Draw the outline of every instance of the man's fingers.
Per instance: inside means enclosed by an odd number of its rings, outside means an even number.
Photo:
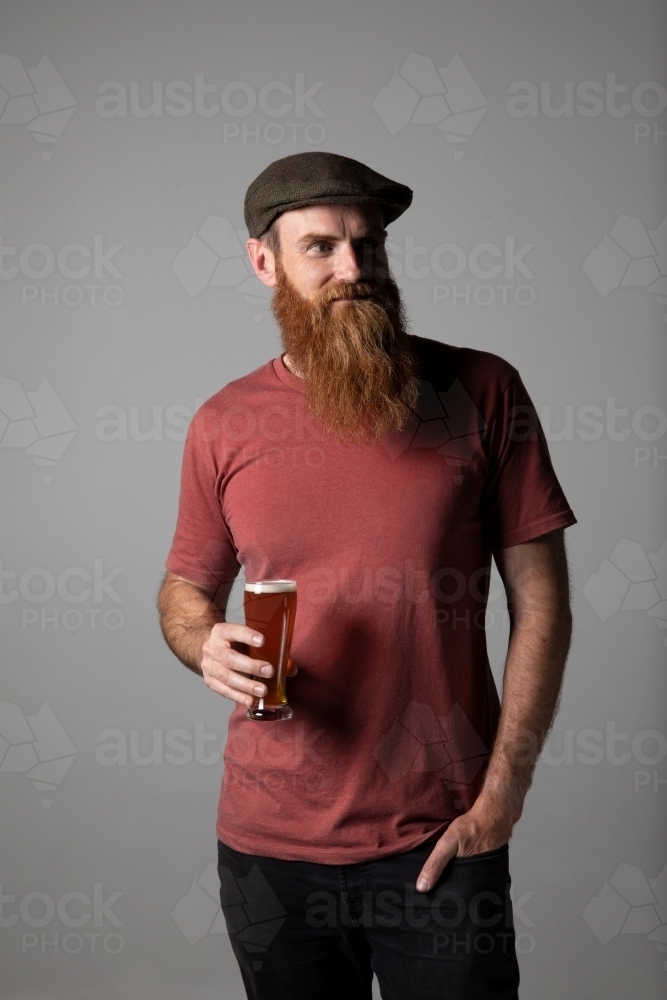
[[[264,682],[274,674],[274,668],[269,661],[254,658],[246,655],[236,648],[237,643],[248,647],[257,633],[251,628],[233,623],[218,623],[213,629],[209,638],[203,645],[203,656],[201,667],[205,682],[210,689],[238,703],[251,707],[255,699],[265,697],[269,690]],[[287,676],[294,676],[299,668],[289,656],[287,668]]]
[[[244,692],[253,697],[265,697],[268,688],[256,677],[230,669],[216,660],[206,657],[202,662],[202,672],[206,681],[210,687],[209,680],[213,680],[231,689]]]
[[[212,690],[231,700],[250,708],[254,703],[254,698],[246,694],[239,690],[235,690],[213,676],[206,677],[206,685]]]
[[[247,674],[265,677],[269,677],[273,675],[273,668],[269,661],[265,660],[256,660],[237,651],[227,649],[214,658],[224,665],[227,669]],[[267,673],[265,670],[266,666],[270,668]]]
[[[254,697],[264,697],[268,692],[266,685],[252,678],[248,678],[243,674],[238,673],[234,671],[228,671],[223,681],[229,688],[244,692]]]
[[[245,625],[238,623],[222,622],[213,626],[211,637],[215,639],[220,639],[224,642],[240,642],[258,649],[264,644],[264,637],[257,630]],[[258,643],[255,639],[261,640]]]
[[[435,885],[446,865],[458,852],[458,840],[439,840],[425,863],[418,877],[416,884],[417,891],[427,892]]]
[[[220,664],[226,669],[237,671],[252,675],[259,675],[263,677],[270,677],[273,673],[273,668],[269,661],[260,658],[255,659],[232,647],[219,633],[216,637],[212,632],[210,637],[203,645],[202,649],[205,656]]]

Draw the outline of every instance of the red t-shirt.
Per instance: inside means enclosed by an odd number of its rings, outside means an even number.
[[[405,851],[441,834],[477,797],[499,717],[499,699],[488,661],[484,625],[492,549],[512,546],[577,522],[558,483],[529,397],[515,369],[495,355],[412,336],[420,358],[420,412],[409,426],[373,444],[344,445],[318,429],[306,410],[302,382],[277,358],[227,385],[200,408],[192,420],[185,444],[178,521],[166,568],[195,583],[209,585],[233,579],[243,565],[247,579],[284,578],[297,580],[297,613],[291,653],[300,670],[287,684],[294,719],[270,724],[245,720],[246,707],[237,705],[230,718],[217,823],[217,837],[240,852],[332,864],[354,863]]]

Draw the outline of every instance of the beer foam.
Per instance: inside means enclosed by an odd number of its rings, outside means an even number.
[[[266,580],[254,582],[245,582],[244,591],[258,594],[270,594],[292,592],[296,592],[296,581],[292,580]]]

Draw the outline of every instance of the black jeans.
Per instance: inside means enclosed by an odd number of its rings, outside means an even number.
[[[368,862],[338,866],[277,859],[240,853],[218,841],[218,868],[221,884],[221,902],[234,954],[239,962],[248,1000],[370,1000],[373,971],[377,976],[383,1000],[518,1000],[519,970],[516,958],[507,846],[467,858],[455,858],[429,893],[416,893],[415,880],[434,843],[425,844],[405,853]]]

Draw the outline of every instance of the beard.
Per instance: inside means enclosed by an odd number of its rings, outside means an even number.
[[[341,442],[376,441],[389,431],[401,429],[409,420],[418,398],[417,359],[408,337],[406,316],[399,289],[390,275],[381,283],[374,280],[342,282],[324,287],[311,299],[302,297],[289,280],[278,257],[276,261],[276,283],[271,309],[280,329],[283,347],[303,379],[306,405],[312,415]],[[353,301],[332,305],[336,298],[349,298]]]

